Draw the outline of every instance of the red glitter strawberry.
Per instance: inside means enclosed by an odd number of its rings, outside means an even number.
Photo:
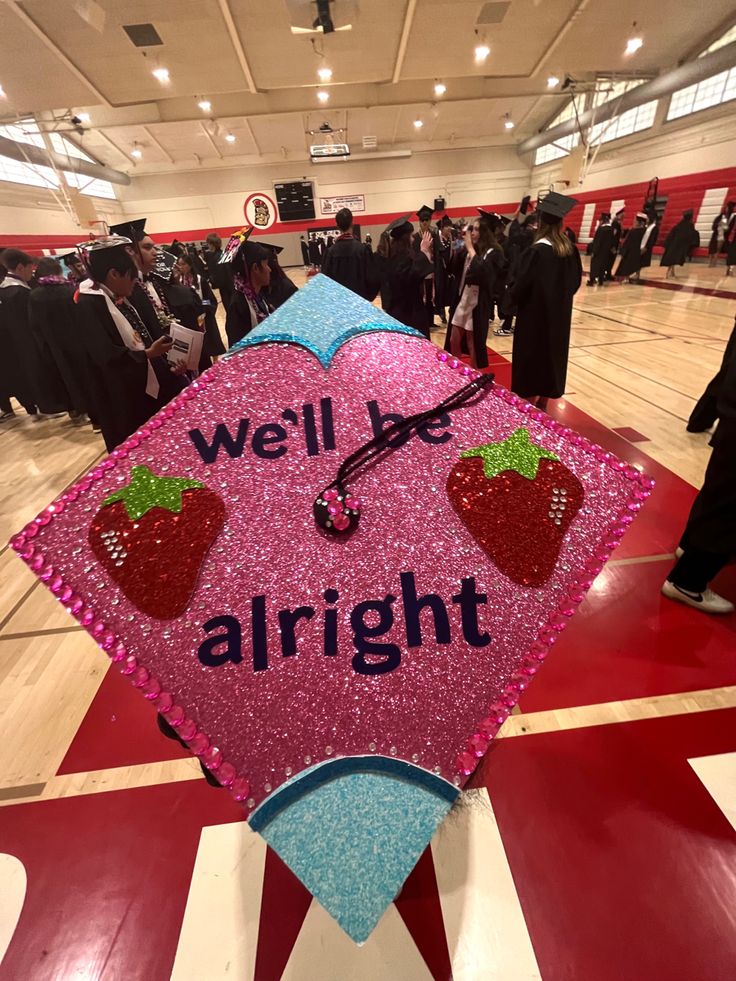
[[[526,428],[519,428],[506,440],[477,447],[463,452],[449,475],[447,489],[449,500],[461,520],[492,561],[508,578],[522,585],[537,586],[547,582],[557,563],[563,538],[583,502],[584,491],[580,482],[554,454],[532,443]]]
[[[163,620],[178,617],[188,605],[206,554],[225,522],[225,507],[221,498],[198,481],[181,477],[159,477],[144,466],[133,466],[130,483],[108,497],[92,520],[88,537],[92,550],[108,574],[137,608],[152,617]]]

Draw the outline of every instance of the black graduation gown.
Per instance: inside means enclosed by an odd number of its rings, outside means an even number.
[[[515,221],[511,223],[505,251],[507,266],[506,275],[504,281],[504,293],[499,304],[499,314],[506,320],[511,320],[516,313],[516,305],[513,298],[512,288],[520,270],[523,257],[534,242],[534,231]]]
[[[610,262],[614,245],[614,231],[611,225],[600,225],[595,234],[591,247],[591,258],[589,280],[596,282],[603,282]]]
[[[156,359],[154,368],[161,387],[156,399],[146,394],[148,360],[144,351],[133,351],[126,347],[109,312],[104,297],[81,293],[77,302],[77,318],[89,364],[90,385],[97,416],[108,452],[121,443],[169,401],[183,386],[183,381],[172,373],[165,358]]]
[[[645,226],[631,228],[624,240],[621,252],[621,257],[615,273],[616,277],[621,277],[632,276],[640,270],[641,266],[641,243],[646,230]]]
[[[432,272],[432,265],[424,254],[410,251],[390,257],[386,262],[386,274],[387,304],[384,308],[388,314],[407,326],[413,327],[428,338],[429,334],[424,299],[423,286],[426,276]]]
[[[473,311],[473,337],[475,356],[478,368],[488,367],[487,344],[490,316],[496,293],[496,285],[503,276],[505,265],[504,253],[499,249],[493,249],[484,256],[475,254],[466,272],[465,285],[479,285],[478,303]],[[459,286],[468,250],[463,247],[453,258],[458,287],[451,307],[445,342],[445,349],[450,351],[450,340],[453,328],[452,322],[455,311],[460,300]]]
[[[373,255],[369,247],[352,237],[338,239],[327,252],[322,268],[322,273],[370,302],[374,300],[378,292],[379,284],[373,261]]]
[[[607,273],[609,279],[611,278],[612,270],[616,255],[618,252],[623,235],[623,230],[621,222],[617,219],[614,218],[611,224],[611,228],[613,233],[613,240]]]
[[[0,395],[4,398],[14,396],[26,410],[33,412],[37,407],[41,412],[52,413],[68,411],[71,407],[69,396],[64,386],[59,372],[49,350],[31,326],[29,312],[31,290],[8,275],[0,286]]]
[[[228,308],[234,289],[232,268],[231,263],[221,264],[222,250],[209,251],[202,253],[207,270],[207,275],[211,288],[219,290],[220,298],[224,308]]]
[[[305,240],[300,240],[300,245],[303,263],[305,266],[309,265],[309,252],[307,244]]]
[[[645,249],[641,256],[640,268],[647,268],[651,266],[653,250],[657,242],[659,233],[659,224],[655,223],[650,235],[647,239]],[[645,234],[651,225],[644,229]],[[641,237],[643,242],[644,236]]]
[[[308,251],[309,263],[314,266],[321,266],[321,254],[319,241],[315,239],[310,239],[308,245]]]
[[[254,314],[245,295],[236,289],[226,315],[226,333],[230,348],[243,338],[260,322]],[[269,308],[270,313],[270,305],[266,303]]]
[[[85,348],[78,321],[73,289],[70,285],[55,283],[36,286],[30,293],[29,312],[30,324],[38,339],[44,344],[55,364],[61,377],[65,391],[68,395],[70,409],[78,413],[95,414]]]
[[[671,229],[664,242],[664,250],[660,264],[667,267],[684,264],[692,248],[697,247],[700,242],[700,237],[691,220],[683,219]]]
[[[736,265],[736,230],[733,236],[729,243],[726,254],[726,260],[727,266],[732,266]]]
[[[536,396],[558,399],[565,393],[573,299],[580,286],[582,277],[582,264],[577,248],[569,256],[557,257],[549,245],[541,241],[534,244],[523,257],[521,269],[512,289],[518,309],[513,344],[512,369],[512,391],[525,398]]]
[[[216,319],[217,302],[210,286],[204,278],[197,276],[197,288],[182,284],[168,284],[165,291],[168,305],[173,316],[184,326],[193,330],[202,330],[201,319],[204,315],[202,352],[199,363],[199,371],[203,371],[212,365],[212,357],[224,354],[225,349]]]
[[[444,308],[450,305],[453,300],[453,296],[448,294],[446,270],[446,263],[448,259],[446,248],[440,241],[440,234],[436,231],[432,231],[432,270],[435,278],[426,281],[424,288],[424,298],[428,330],[433,326],[435,311],[444,313]],[[421,251],[422,232],[416,232],[412,237],[412,249],[418,255]]]
[[[288,300],[292,295],[298,291],[298,287],[293,282],[283,271],[280,275],[276,275],[272,272],[270,284],[266,294],[267,301],[270,307],[275,310]]]

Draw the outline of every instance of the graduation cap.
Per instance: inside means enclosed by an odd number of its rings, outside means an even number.
[[[67,606],[136,690],[168,720],[218,781],[240,803],[247,820],[356,942],[365,940],[397,893],[513,708],[546,659],[557,657],[554,645],[649,493],[653,481],[481,375],[326,276],[317,276],[250,333],[167,408],[71,489],[63,508],[58,501],[11,539],[11,546],[41,579]],[[300,407],[285,458],[245,448],[239,459],[222,450],[249,418],[297,417],[291,406]],[[372,438],[368,399],[379,413],[393,413],[400,436],[387,445]],[[122,572],[107,527],[127,529],[140,521],[135,547],[129,548]],[[190,543],[177,589],[150,588],[146,563],[156,561],[159,577],[179,575],[184,540]],[[442,419],[451,439],[424,439],[427,420]],[[422,619],[423,593],[432,597],[434,617]],[[304,602],[313,622],[294,629]],[[191,498],[194,518],[178,513]],[[143,864],[155,842],[134,857]]]
[[[251,226],[245,226],[232,234],[222,253],[219,264],[225,264],[230,263],[234,260],[240,249],[250,236],[253,230]]]
[[[640,211],[636,213],[636,219],[647,221],[649,217],[649,213],[641,211]]]
[[[118,234],[112,234],[82,243],[78,247],[83,253],[87,254],[108,249],[123,247],[132,245],[133,243],[129,237]]]
[[[564,218],[573,207],[578,203],[576,199],[551,191],[538,203],[538,211],[555,218]]]
[[[442,228],[453,225],[452,219],[446,214],[438,221],[438,227]]]
[[[606,222],[611,220],[611,214],[607,212],[602,212],[600,218],[601,222]]]
[[[428,221],[433,217],[434,211],[431,207],[424,205],[416,212],[416,214],[420,221]]]
[[[116,235],[126,237],[130,239],[132,243],[138,243],[144,236],[147,219],[143,218],[119,223],[115,225],[109,226],[110,235]]]
[[[179,253],[174,253],[162,248],[155,249],[155,263],[153,269],[151,270],[152,274],[168,283],[173,276],[173,272],[179,257]]]
[[[275,256],[279,256],[283,251],[283,247],[274,244],[261,241],[259,241],[253,244],[258,244],[267,250]]]
[[[81,263],[82,261],[81,257],[77,251],[72,251],[64,254],[58,254],[53,257],[58,261],[64,263],[68,268],[71,262]]]
[[[413,228],[412,224],[410,220],[410,215],[406,215],[395,219],[386,227],[385,231],[393,238],[398,238],[405,230],[408,225],[409,229]]]
[[[489,222],[494,231],[510,224],[512,219],[506,216],[493,212],[487,211],[481,208],[476,208],[477,211],[481,218],[483,218]]]

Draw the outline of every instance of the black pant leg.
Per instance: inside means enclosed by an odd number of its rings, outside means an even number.
[[[729,556],[705,551],[697,548],[688,547],[682,556],[676,563],[668,577],[670,581],[684,590],[695,593],[700,593],[707,589],[708,585],[729,561]]]

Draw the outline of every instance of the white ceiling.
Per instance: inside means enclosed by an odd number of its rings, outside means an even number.
[[[512,145],[534,132],[561,107],[563,96],[548,93],[545,80],[550,73],[585,80],[597,73],[652,74],[694,55],[736,16],[734,0],[684,3],[680,0],[512,0],[500,4],[481,0],[358,0],[350,17],[354,29],[311,38],[290,31],[290,8],[309,6],[307,0],[25,0],[0,0],[0,83],[8,96],[0,105],[0,115],[10,118],[38,112],[64,130],[72,112],[89,112],[91,121],[80,143],[95,159],[133,175],[243,162],[305,159],[310,138],[306,131],[325,121],[344,127],[354,152],[362,149],[362,136],[376,136],[379,149],[408,148],[425,151],[455,145]],[[153,23],[164,45],[136,49],[122,25]],[[321,51],[333,71],[329,104],[322,109],[316,98]],[[645,45],[631,60],[623,55],[626,40],[634,33],[643,36]],[[485,65],[476,66],[472,52],[480,37],[488,43],[492,52]],[[105,21],[101,31],[90,25],[77,11],[87,5]],[[171,82],[163,87],[150,73],[158,65],[169,69]],[[439,100],[432,93],[435,80],[445,81],[448,92]],[[196,103],[206,96],[214,107],[209,117],[199,110]],[[135,143],[144,151],[137,164],[129,155]],[[503,128],[506,113],[518,124],[512,132]],[[349,0],[334,0],[338,18]],[[419,131],[412,124],[418,117],[425,123]]]

